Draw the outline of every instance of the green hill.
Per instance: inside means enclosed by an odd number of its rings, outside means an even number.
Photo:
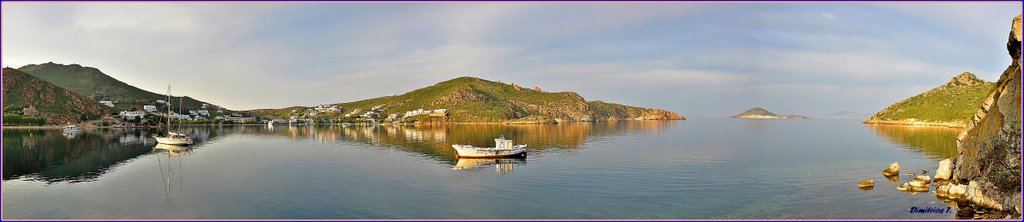
[[[95,118],[114,111],[85,96],[62,88],[28,74],[12,68],[3,68],[3,113],[22,113],[23,109],[31,107],[35,109],[38,114],[24,113],[33,116],[45,117],[48,124],[61,124],[69,122],[77,122],[83,118]]]
[[[437,116],[420,115],[404,119],[408,121],[447,122],[499,122],[518,123],[611,120],[644,119],[685,119],[669,111],[628,106],[598,101],[588,102],[574,92],[546,92],[510,84],[486,80],[473,77],[460,77],[396,96],[388,96],[338,104],[344,111],[335,113],[333,117],[339,117],[347,113],[360,115],[377,107],[376,111],[382,119],[393,113],[400,117],[408,111],[446,109],[446,114]],[[283,118],[293,114],[306,112],[306,107],[290,107],[285,109],[267,110],[252,110],[256,113],[271,118]]]
[[[766,119],[787,118],[791,118],[804,119],[808,117],[793,115],[789,115],[785,116],[776,114],[769,111],[763,108],[759,107],[755,107],[747,110],[739,114],[733,116],[730,118],[745,118]]]
[[[941,126],[962,127],[968,122],[975,113],[988,93],[994,87],[994,83],[981,80],[972,73],[966,72],[953,78],[946,84],[896,103],[880,111],[864,123],[877,124],[937,125]]]
[[[108,100],[115,101],[115,107],[119,110],[141,109],[143,105],[155,105],[156,100],[167,100],[166,95],[146,91],[115,79],[95,68],[82,66],[77,64],[66,65],[49,62],[42,64],[22,66],[19,70],[58,86],[89,97],[95,101]],[[185,109],[201,109],[204,102],[185,96],[183,102]],[[177,104],[180,97],[172,97],[172,103]],[[214,109],[207,107],[210,111]]]

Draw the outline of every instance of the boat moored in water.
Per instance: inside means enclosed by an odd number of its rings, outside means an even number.
[[[507,140],[502,136],[499,138],[495,139],[495,147],[475,147],[471,145],[453,144],[452,146],[457,152],[457,158],[497,158],[502,157],[525,156],[527,144],[513,145],[512,140]]]

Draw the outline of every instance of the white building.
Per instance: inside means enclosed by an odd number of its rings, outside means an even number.
[[[169,104],[164,100],[156,100],[156,103]]]
[[[150,112],[155,112],[157,111],[157,107],[154,105],[144,105],[143,108],[145,111]]]
[[[145,112],[143,111],[121,111],[119,114],[119,116],[126,118],[133,118],[137,117],[142,118],[145,116]]]
[[[196,112],[200,115],[204,116],[209,117],[210,115],[208,110],[197,110]]]
[[[186,114],[172,113],[171,116],[172,119],[185,120],[192,120],[191,116],[190,116]]]
[[[113,101],[109,101],[105,100],[103,101],[99,101],[99,103],[103,104],[110,107],[114,107],[114,103]]]
[[[321,105],[319,105],[313,108],[318,112],[331,112],[342,111],[341,107],[335,106],[329,106],[325,104]]]

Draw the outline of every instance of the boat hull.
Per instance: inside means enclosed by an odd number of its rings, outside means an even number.
[[[457,154],[456,158],[498,158],[505,157],[526,156],[526,145],[518,145],[511,148],[488,148],[474,147],[466,145],[451,145],[456,150]]]
[[[162,137],[154,137],[157,141],[157,142],[161,144],[174,145],[188,145],[192,144],[193,141],[189,138],[182,138]]]

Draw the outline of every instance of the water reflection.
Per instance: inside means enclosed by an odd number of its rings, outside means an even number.
[[[501,135],[514,140],[515,144],[530,144],[528,151],[532,155],[544,153],[535,151],[556,150],[571,151],[581,146],[589,139],[597,139],[619,135],[646,132],[657,132],[667,128],[674,122],[668,121],[621,121],[619,122],[551,124],[524,124],[520,125],[490,124],[440,125],[405,126],[292,126],[262,127],[263,131],[247,131],[246,133],[283,136],[296,140],[312,140],[322,143],[337,143],[353,141],[379,146],[398,148],[407,151],[431,157],[454,164],[458,161],[450,144],[474,144],[480,146],[493,146],[493,139]]]
[[[879,135],[894,143],[899,144],[903,147],[919,151],[926,155],[928,158],[939,160],[953,157],[957,155],[956,142],[956,138],[962,129],[957,128],[926,126],[894,125],[870,124],[869,126]]]
[[[482,146],[493,146],[493,139],[502,134],[520,144],[529,144],[530,155],[543,156],[546,151],[565,152],[574,152],[588,140],[597,140],[637,133],[657,132],[670,127],[671,121],[621,121],[603,123],[537,124],[519,125],[485,124],[424,126],[286,126],[186,127],[182,130],[192,135],[196,142],[189,149],[199,149],[216,138],[231,134],[282,137],[298,140],[309,140],[321,143],[357,143],[368,144],[375,148],[386,147],[432,158],[453,165],[459,164],[451,144],[476,144]],[[170,155],[186,154],[189,150],[158,149],[152,136],[156,131],[149,129],[86,129],[72,136],[64,135],[61,129],[3,129],[3,180],[21,178],[51,182],[74,182],[89,181],[124,162],[160,150]]]
[[[190,147],[162,144],[157,144],[153,149],[153,153],[157,154],[157,161],[160,166],[160,173],[163,180],[161,181],[164,189],[165,199],[169,205],[175,198],[176,194],[179,199],[183,196],[183,180],[182,170],[183,168],[182,159],[185,155],[190,154],[192,149]]]
[[[494,165],[496,173],[502,174],[511,173],[513,169],[514,165],[526,165],[526,158],[524,157],[522,158],[492,158],[488,159],[482,158],[462,158],[458,159],[455,165],[452,169],[455,170],[470,170],[487,166]]]
[[[152,136],[156,131],[148,129],[88,129],[69,135],[59,129],[3,129],[3,179],[7,180],[19,178],[49,182],[73,182],[91,181],[108,170],[124,162],[152,152],[156,143]],[[224,129],[212,128],[189,128],[188,130],[200,145],[214,137]]]

